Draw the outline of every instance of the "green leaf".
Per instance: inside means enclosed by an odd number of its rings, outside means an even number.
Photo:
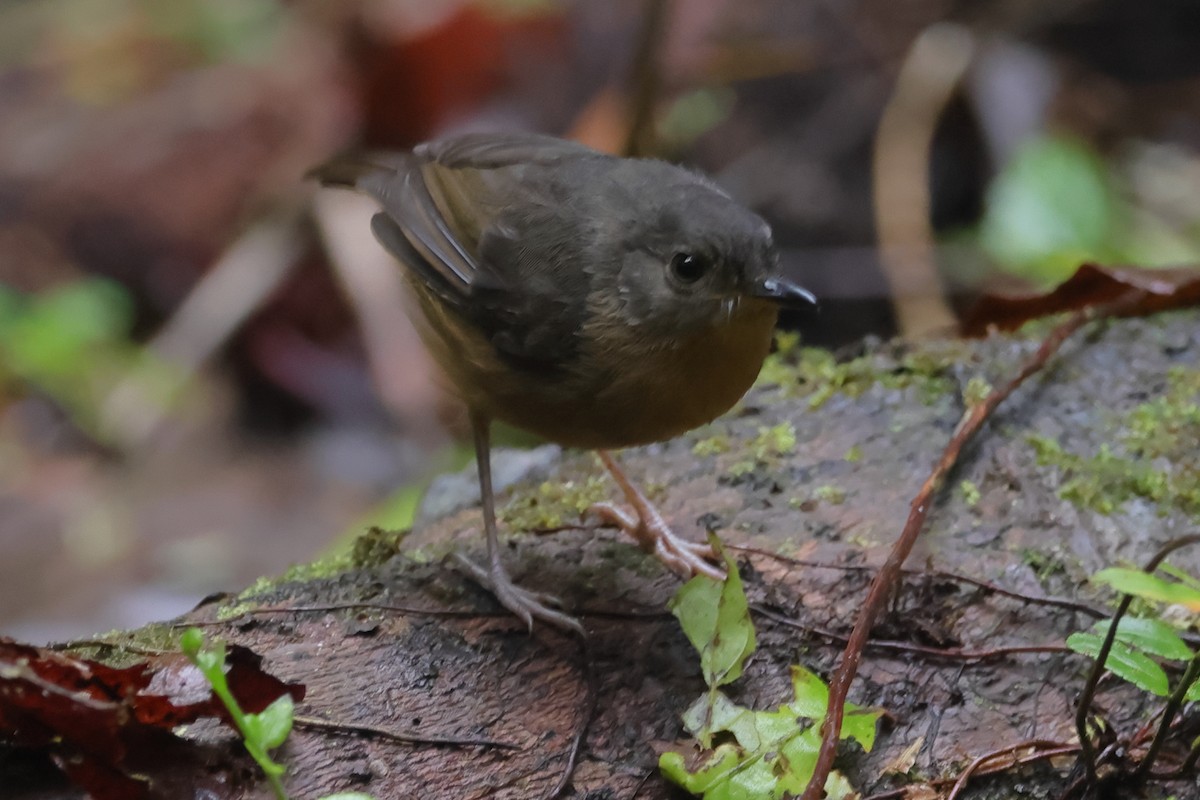
[[[755,630],[749,614],[748,605],[735,560],[722,550],[719,540],[714,535],[709,537],[714,549],[724,558],[728,575],[723,582],[704,576],[694,577],[678,591],[669,604],[672,613],[677,617],[686,636],[700,654],[702,672],[707,685],[714,688],[731,682],[741,676],[745,661],[755,649]]]
[[[811,777],[820,743],[818,720],[823,719],[828,701],[828,688],[816,675],[799,666],[792,666],[793,700],[773,711],[756,711],[739,706],[720,691],[713,692],[713,698],[701,697],[684,715],[685,724],[691,732],[703,731],[710,739],[713,733],[730,733],[737,744],[721,744],[693,773],[687,770],[681,753],[665,753],[660,759],[660,768],[666,777],[684,788],[709,800],[748,800],[780,798],[801,793]],[[841,738],[856,738],[867,752],[873,748],[880,711],[863,709],[847,704]],[[853,791],[843,777],[834,773],[826,783],[828,797],[850,797]]]
[[[193,657],[193,661],[214,687],[218,684],[224,685],[224,677],[223,673],[225,660],[225,652],[223,642],[217,641],[211,648],[198,651]]]
[[[1125,642],[1115,641],[1104,666],[1111,672],[1141,689],[1161,697],[1169,695],[1169,681],[1163,669],[1146,655],[1132,650]],[[1073,633],[1066,641],[1067,646],[1074,651],[1094,659],[1098,657],[1103,641],[1103,637],[1090,633]]]
[[[291,732],[293,723],[294,705],[292,698],[289,694],[284,694],[277,698],[261,712],[246,715],[247,739],[252,739],[265,750],[271,750],[282,745]]]
[[[1082,261],[1116,261],[1123,225],[1129,212],[1113,189],[1103,160],[1083,142],[1050,136],[1033,139],[1021,147],[988,189],[985,212],[980,227],[980,242],[987,253],[1009,271],[1040,283],[1052,284],[1067,279]]]
[[[180,637],[180,645],[181,649],[190,659],[194,659],[204,645],[204,633],[198,628],[192,627],[185,630]]]
[[[1196,577],[1177,567],[1169,563],[1163,563],[1158,568],[1158,570],[1193,588],[1200,590],[1200,581]],[[1151,426],[1157,424],[1157,419],[1155,423],[1150,423]]]
[[[1107,568],[1092,576],[1092,582],[1105,584],[1120,592],[1163,603],[1182,605],[1194,611],[1200,611],[1200,591],[1184,584],[1171,581],[1140,570],[1124,568]]]
[[[724,557],[729,577],[723,582],[697,577],[680,588],[670,605],[686,635],[700,655],[702,671],[709,688],[683,715],[684,725],[706,749],[712,747],[714,734],[730,734],[735,741],[719,745],[691,772],[682,753],[666,752],[660,758],[660,769],[669,780],[706,800],[776,800],[801,793],[812,775],[820,742],[818,721],[825,717],[829,695],[828,688],[819,677],[798,665],[791,668],[793,699],[775,710],[757,711],[734,704],[718,687],[738,678],[755,646],[755,632],[735,560],[721,550],[720,542],[711,536],[714,549]],[[855,738],[868,751],[873,747],[879,711],[864,710],[847,703],[841,738]],[[851,787],[844,778],[834,772],[826,782],[827,797],[836,799],[854,796]]]
[[[1190,660],[1194,654],[1172,626],[1160,619],[1133,617],[1122,617],[1119,625],[1116,640],[1128,644],[1131,648],[1151,655],[1178,661]],[[1111,621],[1103,620],[1093,625],[1093,630],[1103,639],[1107,634]]]
[[[1188,689],[1185,695],[1185,700],[1188,702],[1195,702],[1200,700],[1200,681],[1194,681]]]
[[[659,762],[660,770],[666,778],[682,788],[694,794],[703,795],[709,800],[713,800],[717,795],[708,795],[709,790],[720,782],[726,781],[741,761],[738,748],[732,745],[722,745],[715,750],[710,758],[694,772],[688,771],[683,754],[669,751],[661,754]]]

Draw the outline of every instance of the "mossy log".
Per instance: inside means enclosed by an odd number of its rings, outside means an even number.
[[[679,582],[611,529],[571,528],[587,500],[617,496],[589,454],[565,453],[505,490],[507,561],[520,584],[559,595],[584,621],[590,645],[540,626],[530,635],[444,557],[452,551],[482,554],[479,508],[472,504],[398,535],[375,532],[361,540],[349,562],[303,569],[238,597],[203,604],[184,619],[209,623],[207,632],[262,653],[268,672],[309,687],[297,714],[428,739],[407,743],[367,734],[298,726],[277,756],[290,767],[286,785],[296,799],[355,789],[381,798],[538,798],[558,782],[574,737],[585,719],[590,674],[595,677],[596,711],[565,798],[677,797],[656,772],[660,752],[691,747],[679,715],[703,691],[698,658],[665,608]],[[998,410],[944,488],[909,565],[913,569],[874,638],[963,651],[1058,643],[1095,621],[1085,613],[1006,597],[944,576],[945,572],[970,576],[1031,597],[1067,597],[1107,610],[1113,598],[1088,585],[1088,576],[1107,565],[1144,562],[1163,542],[1195,530],[1200,510],[1200,436],[1193,418],[1200,393],[1200,313],[1178,312],[1148,318],[1102,322],[1086,330]],[[848,362],[791,346],[772,358],[760,383],[732,414],[679,440],[622,454],[629,475],[642,482],[678,531],[698,538],[707,526],[729,543],[764,551],[738,553],[751,602],[774,613],[756,616],[760,647],[731,693],[742,704],[767,708],[787,698],[788,664],[799,662],[827,677],[843,647],[832,635],[848,633],[873,572],[899,534],[910,503],[981,381],[1004,381],[1037,345],[1045,325],[989,340],[872,344]],[[970,658],[869,649],[850,699],[887,711],[875,752],[845,751],[837,765],[865,795],[914,780],[952,776],[980,754],[1030,739],[1074,740],[1073,707],[1088,661],[1062,652]],[[194,756],[152,769],[192,797],[266,797],[266,788],[232,736],[214,727],[198,731]],[[1010,797],[1018,780],[1029,796],[1052,796],[1064,786],[1062,772],[1046,767],[979,781],[967,797]],[[1133,692],[1102,695],[1109,724],[1130,728],[1143,719],[1150,701]],[[27,773],[12,799],[70,797],[72,791]],[[916,742],[921,742],[907,775],[884,774],[885,767]],[[165,642],[164,626],[151,626],[126,640]],[[1200,570],[1200,554],[1184,550],[1173,563]],[[483,739],[515,745],[515,749],[434,741]],[[551,534],[510,529],[544,523],[568,526]],[[828,565],[799,567],[770,552]]]

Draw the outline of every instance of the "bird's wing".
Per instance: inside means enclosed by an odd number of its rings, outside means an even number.
[[[314,170],[313,175],[326,184],[355,187],[377,199],[384,209],[372,219],[372,229],[379,241],[449,307],[485,333],[500,355],[516,365],[546,370],[560,367],[576,349],[578,329],[584,315],[589,276],[565,274],[581,268],[577,260],[563,255],[583,246],[585,221],[563,210],[564,197],[572,195],[569,179],[561,177],[557,165],[564,160],[605,158],[587,147],[543,136],[519,134],[472,134],[422,145],[412,152],[362,159],[341,159]]]
[[[414,151],[417,155],[451,168],[489,169],[520,164],[551,164],[564,159],[583,156],[599,156],[598,152],[581,144],[544,135],[524,133],[476,133],[447,138],[419,145]]]

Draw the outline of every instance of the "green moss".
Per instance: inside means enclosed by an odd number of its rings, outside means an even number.
[[[1114,445],[1103,445],[1091,456],[1068,452],[1055,441],[1039,436],[1029,437],[1040,464],[1054,466],[1061,470],[1064,480],[1058,491],[1061,497],[1104,514],[1112,513],[1128,500],[1137,497],[1156,503],[1163,514],[1173,506],[1194,517],[1200,516],[1200,370],[1175,368],[1168,373],[1167,389],[1161,396],[1135,407],[1118,425]]]
[[[947,373],[959,354],[955,348],[948,347],[943,350],[929,349],[907,353],[898,359],[888,354],[874,352],[840,363],[831,351],[818,348],[779,349],[766,360],[758,381],[758,386],[777,386],[790,395],[806,396],[810,408],[817,409],[837,393],[855,398],[876,384],[895,389],[917,388],[923,401],[929,403],[949,393],[954,386]]]
[[[965,404],[969,407],[973,407],[978,405],[984,401],[993,391],[993,387],[990,382],[980,376],[975,376],[970,379],[963,392],[963,397]]]
[[[1194,467],[1196,454],[1200,451],[1200,371],[1176,367],[1167,372],[1167,392],[1162,396],[1139,406],[1129,415],[1127,432],[1124,437],[1125,444],[1134,454],[1147,458],[1187,459],[1190,455]]]
[[[834,505],[839,505],[843,503],[847,497],[844,489],[831,485],[822,485],[814,489],[813,495],[817,500]]]
[[[856,445],[849,448],[843,457],[844,460],[850,463],[857,463],[861,461],[863,454],[861,447]]]
[[[605,478],[595,476],[583,481],[545,482],[532,492],[516,496],[500,510],[500,519],[512,530],[537,530],[561,527],[567,519],[577,518],[592,505],[608,499],[609,488]]]
[[[1053,575],[1066,573],[1066,569],[1057,547],[1050,552],[1045,552],[1028,548],[1021,551],[1021,560],[1034,571],[1039,581],[1043,582]]]
[[[728,453],[733,445],[728,435],[722,434],[718,434],[711,437],[699,440],[693,445],[692,450],[693,454],[699,456],[704,457]]]
[[[397,531],[384,529],[373,525],[363,534],[355,538],[350,548],[350,559],[355,567],[364,567],[375,566],[385,563],[399,552],[401,543],[407,534],[406,530]]]
[[[756,460],[765,460],[786,455],[792,453],[796,445],[796,429],[789,421],[770,427],[760,427],[756,436],[748,445]]]
[[[65,648],[72,652],[117,668],[125,667],[145,661],[147,652],[178,653],[178,632],[171,623],[151,623],[135,630],[122,630],[116,629],[94,635],[85,643],[79,643]]]
[[[969,507],[975,508],[981,500],[981,493],[979,487],[973,482],[969,480],[963,480],[959,485],[959,489],[963,497],[964,501]]]
[[[227,619],[253,609],[252,599],[275,592],[280,586],[291,583],[300,583],[334,577],[354,569],[357,565],[350,550],[343,550],[325,558],[320,558],[308,563],[292,565],[280,576],[261,576],[236,596],[231,603],[221,605],[217,610],[217,619]]]
[[[774,339],[774,352],[781,356],[786,357],[794,353],[799,349],[801,338],[798,332],[790,331],[776,331]]]
[[[305,564],[295,564],[287,568],[281,577],[276,583],[296,583],[335,577],[353,569],[355,565],[350,552],[341,552],[326,558],[322,558]]]
[[[239,617],[254,610],[256,606],[254,603],[246,602],[240,602],[221,606],[217,609],[216,620],[223,621]]]
[[[788,421],[771,427],[759,426],[757,435],[746,444],[744,455],[727,470],[727,476],[737,480],[757,471],[767,469],[777,464],[780,458],[793,452],[797,443],[795,427]]]

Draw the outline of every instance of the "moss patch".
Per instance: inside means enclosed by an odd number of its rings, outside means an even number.
[[[808,407],[817,409],[837,393],[855,398],[877,384],[894,389],[917,388],[923,402],[930,403],[954,390],[954,382],[949,376],[950,368],[963,356],[965,345],[945,342],[944,347],[930,348],[897,356],[886,352],[873,352],[845,361],[839,361],[832,352],[819,348],[779,347],[764,363],[757,385],[767,387],[778,387],[790,395],[808,398]]]
[[[581,481],[547,481],[538,486],[533,492],[516,496],[500,510],[498,518],[512,530],[540,530],[560,527],[569,519],[576,519],[591,506],[609,498],[609,486],[605,478],[597,476]]]
[[[734,478],[740,478],[761,469],[776,465],[780,458],[793,452],[797,443],[795,426],[788,421],[771,427],[759,427],[757,435],[747,443],[744,457],[731,466],[727,473]]]
[[[1093,456],[1067,452],[1058,442],[1043,436],[1029,436],[1040,464],[1054,466],[1061,470],[1064,480],[1058,491],[1060,496],[1077,504],[1108,515],[1135,496],[1157,503],[1161,514],[1175,507],[1194,517],[1200,516],[1200,370],[1173,367],[1168,374],[1166,391],[1160,396],[1135,408],[1121,422],[1117,440],[1113,445],[1103,444]]]
[[[994,390],[990,382],[980,376],[975,376],[969,380],[963,392],[963,397],[965,404],[969,407],[973,407],[978,405],[984,401]]]
[[[822,502],[834,505],[840,505],[846,500],[846,493],[844,489],[833,485],[826,484],[816,487],[813,492],[814,498]]]
[[[373,525],[366,532],[355,539],[350,550],[350,559],[355,567],[364,567],[377,566],[385,563],[398,553],[402,542],[408,531],[404,530],[397,531],[384,529]]]
[[[179,651],[178,638],[180,631],[169,623],[154,622],[133,631],[115,630],[95,635],[86,643],[68,647],[69,651],[117,668],[126,667],[146,661],[146,651],[169,653]]]
[[[732,442],[729,436],[724,434],[718,434],[713,436],[699,440],[693,445],[692,450],[693,454],[702,457],[712,456],[722,454],[729,452],[732,447]]]

